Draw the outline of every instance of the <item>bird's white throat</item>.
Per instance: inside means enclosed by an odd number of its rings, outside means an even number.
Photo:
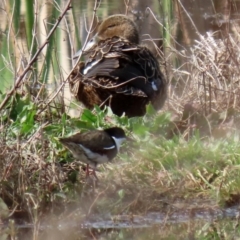
[[[127,139],[125,138],[117,138],[113,136],[112,137],[116,145],[117,149],[117,151],[119,151],[121,144]]]

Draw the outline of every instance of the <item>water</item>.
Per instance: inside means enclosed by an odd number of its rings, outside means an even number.
[[[225,228],[229,227],[229,222],[233,227],[238,221],[240,212],[239,206],[224,209],[204,208],[206,209],[177,210],[171,213],[151,212],[147,213],[144,215],[123,215],[111,216],[110,212],[108,216],[92,215],[83,219],[80,215],[78,220],[68,218],[50,223],[41,223],[36,226],[27,224],[15,224],[14,228],[15,228],[21,239],[31,239],[30,237],[33,229],[38,232],[38,239],[79,239],[79,235],[83,239],[94,239],[93,236],[97,239],[163,239],[163,236],[169,236],[165,239],[171,239],[170,236],[176,239],[180,236],[187,240],[190,235],[198,237],[206,236],[214,226],[216,232],[224,226]],[[1,233],[7,228],[7,224],[1,228]]]
[[[138,215],[123,215],[103,217],[99,216],[91,216],[90,220],[83,221],[81,224],[74,222],[68,221],[67,223],[63,222],[59,223],[58,227],[60,231],[61,230],[68,229],[72,227],[79,227],[82,229],[112,229],[135,228],[147,228],[151,227],[155,225],[170,224],[174,224],[185,223],[193,221],[202,220],[211,222],[217,220],[229,218],[239,218],[240,210],[238,206],[233,207],[225,209],[213,209],[215,210],[203,209],[181,210],[166,214],[158,212],[151,212],[146,214],[142,216]]]
[[[187,0],[175,1],[172,5],[173,10],[172,15],[164,9],[164,0],[151,0],[149,1],[130,1],[127,10],[126,7],[125,1],[102,1],[97,12],[98,19],[102,19],[110,15],[119,13],[124,14],[127,12],[130,17],[135,21],[139,28],[142,39],[147,37],[142,35],[149,35],[154,39],[162,38],[163,30],[161,24],[170,24],[170,30],[176,41],[179,45],[179,48],[188,46],[189,47],[199,38],[199,34],[204,35],[207,31],[215,32],[220,31],[217,36],[222,37],[229,33],[234,32],[234,28],[239,27],[240,17],[238,10],[240,7],[240,1],[234,1],[231,3],[225,0]],[[85,41],[86,31],[82,21],[85,17],[89,26],[90,24],[95,0],[88,1],[88,4],[79,5],[77,0],[74,0],[73,6],[79,19],[79,26],[81,26],[81,39]],[[162,23],[160,24],[156,22],[155,18]]]

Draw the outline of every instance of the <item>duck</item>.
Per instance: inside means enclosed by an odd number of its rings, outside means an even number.
[[[93,130],[86,132],[82,133],[80,132],[65,138],[59,138],[59,142],[63,144],[73,155],[76,160],[81,162],[87,164],[86,173],[86,177],[90,175],[89,166],[93,171],[93,175],[97,178],[95,171],[98,165],[112,161],[116,156],[119,151],[122,144],[125,140],[129,140],[132,138],[127,137],[124,130],[118,127],[114,127],[101,130]]]
[[[146,46],[140,45],[139,34],[136,25],[131,19],[124,15],[120,14],[116,14],[108,17],[100,24],[94,37],[88,43],[84,49],[77,52],[76,57],[82,54],[86,56],[86,61],[80,61],[72,72],[69,77],[69,82],[70,90],[77,100],[83,103],[88,108],[92,110],[96,104],[102,108],[109,106],[114,114],[121,116],[124,114],[128,117],[144,116],[146,112],[146,107],[150,102],[156,110],[162,109],[167,96],[167,82],[160,69],[158,60]]]

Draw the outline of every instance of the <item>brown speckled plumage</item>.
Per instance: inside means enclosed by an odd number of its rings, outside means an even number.
[[[146,106],[150,101],[156,110],[160,109],[163,105],[166,98],[167,84],[165,79],[159,68],[159,63],[147,47],[139,45],[139,36],[135,25],[130,19],[123,15],[113,15],[105,20],[99,27],[96,35],[94,38],[95,44],[83,53],[88,56],[86,62],[80,62],[69,78],[70,89],[74,96],[88,108],[92,109],[94,105],[104,106],[109,105],[115,114],[120,115],[124,113],[129,117],[142,116],[146,113]]]

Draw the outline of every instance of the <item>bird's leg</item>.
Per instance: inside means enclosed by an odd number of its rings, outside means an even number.
[[[96,174],[95,168],[93,168],[90,174],[91,174],[97,179],[95,180],[99,180]]]
[[[98,177],[97,177],[95,169],[93,169],[92,173],[94,177],[95,177],[97,181],[99,181]]]
[[[89,164],[87,164],[86,169],[86,178],[91,175],[92,175],[98,180],[99,180],[96,174],[95,168],[92,169],[92,171],[90,171]]]
[[[89,168],[89,164],[87,164],[86,169],[86,178],[90,175]]]

